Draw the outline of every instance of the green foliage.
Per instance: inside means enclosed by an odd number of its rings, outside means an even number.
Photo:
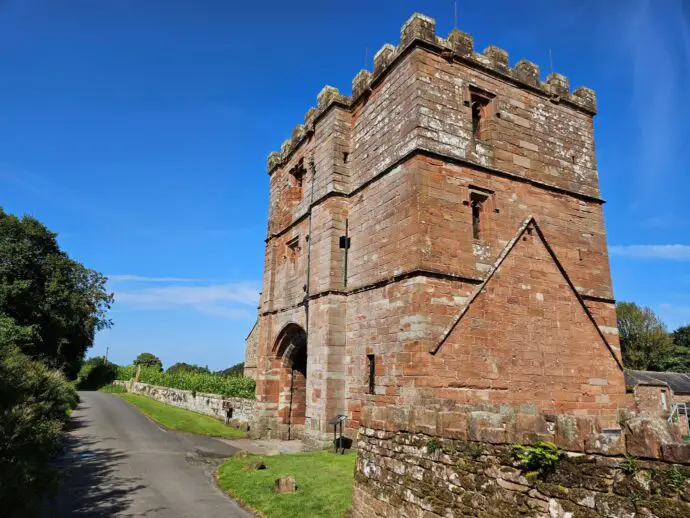
[[[168,374],[177,374],[187,372],[199,372],[208,373],[210,372],[208,368],[182,362],[178,362],[169,367],[166,372]]]
[[[639,470],[639,462],[637,458],[629,454],[625,454],[625,459],[621,465],[622,471],[628,475],[635,475]]]
[[[118,366],[115,379],[121,381],[127,381],[131,380],[134,376],[136,372],[136,366],[132,365],[127,366]]]
[[[102,357],[96,357],[88,360],[83,364],[79,372],[76,385],[79,390],[96,390],[106,385],[110,385],[116,379],[119,368],[117,365],[108,362]]]
[[[633,303],[621,302],[616,305],[617,313],[617,320],[620,337],[622,355],[624,364],[627,368],[641,370],[662,370],[672,353],[673,347],[672,340],[660,318],[648,307],[640,307]]]
[[[565,455],[555,444],[545,441],[537,441],[536,444],[530,446],[518,445],[513,445],[511,452],[513,460],[517,462],[523,470],[533,475],[544,476],[549,473],[553,472],[557,464]]]
[[[431,454],[441,449],[441,445],[438,439],[434,438],[431,438],[427,440],[426,445],[426,449],[429,454]]]
[[[666,470],[666,474],[668,481],[670,487],[679,493],[684,490],[684,485],[686,478],[684,474],[679,470],[677,466],[673,465]]]
[[[240,397],[250,399],[255,399],[255,383],[253,379],[248,377],[228,376],[204,372],[180,372],[174,373],[162,372],[155,368],[141,368],[139,382],[166,387],[192,391],[195,395],[199,392],[214,394],[230,397]],[[115,379],[127,381],[134,377],[136,367],[130,366],[128,367],[120,367]]]
[[[142,367],[155,368],[159,371],[162,371],[163,369],[161,360],[156,356],[151,353],[146,352],[138,355],[134,362],[134,366],[141,365]]]
[[[27,328],[32,334],[32,339],[15,342],[21,351],[32,359],[43,361],[48,367],[62,370],[68,378],[73,379],[77,374],[87,348],[92,345],[95,332],[112,324],[105,316],[113,300],[112,294],[107,294],[105,277],[73,260],[59,248],[55,235],[33,217],[16,218],[0,209],[0,297],[0,313],[9,317],[19,326]]]
[[[204,415],[173,406],[139,395],[122,393],[121,397],[138,408],[143,413],[153,420],[164,426],[175,430],[202,435],[232,439],[246,437],[246,433],[236,428],[226,425],[221,421],[210,416]]]
[[[677,328],[671,335],[673,344],[670,352],[663,365],[663,370],[675,372],[690,372],[690,325]]]
[[[342,455],[322,451],[275,456],[262,458],[268,468],[248,472],[243,469],[247,464],[259,458],[250,455],[245,458],[231,457],[219,468],[217,480],[221,489],[262,516],[274,518],[313,517],[328,517],[337,518],[347,516],[352,500],[356,456],[353,452]],[[293,493],[276,493],[272,491],[276,479],[285,476],[294,476],[300,490]]]
[[[69,412],[77,406],[78,398],[74,389],[61,372],[50,368],[42,362],[34,361],[21,352],[20,343],[24,347],[39,336],[29,328],[17,325],[8,316],[0,314],[0,506],[3,516],[32,516],[38,513],[41,498],[48,495],[55,486],[56,476],[49,463],[68,418]]]
[[[244,376],[244,362],[241,362],[232,366],[228,368],[217,372],[217,374],[228,376]]]
[[[120,385],[114,385],[110,384],[112,385],[107,385],[103,386],[98,389],[99,392],[115,394],[120,394],[127,393],[127,392],[126,388]]]

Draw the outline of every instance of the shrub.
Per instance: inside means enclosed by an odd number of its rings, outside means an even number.
[[[544,476],[549,473],[553,472],[558,462],[564,457],[564,453],[553,443],[545,441],[537,441],[533,446],[513,445],[511,454],[513,458],[528,475],[533,475]]]
[[[229,397],[240,397],[250,399],[255,398],[255,383],[252,378],[235,376],[225,376],[213,373],[199,372],[161,372],[156,367],[150,368],[142,367],[139,378],[140,382],[154,385],[191,391],[195,394],[200,392],[214,394]],[[131,366],[129,367],[121,367],[117,375],[117,379],[128,380],[134,376],[137,367]]]
[[[31,516],[38,513],[41,499],[54,489],[57,476],[50,466],[49,461],[57,446],[70,411],[78,402],[76,391],[60,372],[52,370],[42,363],[32,360],[20,351],[15,341],[30,338],[31,331],[19,328],[9,319],[0,315],[0,506],[3,516]]]
[[[136,371],[136,366],[132,365],[127,366],[118,366],[115,379],[122,381],[127,381],[131,380],[134,376]]]
[[[111,363],[107,363],[105,359],[99,357],[88,361],[83,365],[79,372],[76,385],[79,390],[96,390],[106,385],[110,385],[116,379],[119,369],[117,365]]]

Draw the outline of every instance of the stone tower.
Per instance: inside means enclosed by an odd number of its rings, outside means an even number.
[[[329,440],[328,420],[336,414],[347,414],[347,432],[354,438],[363,406],[481,407],[520,408],[520,412],[597,415],[602,421],[615,423],[617,409],[630,403],[625,393],[594,149],[593,126],[596,104],[594,91],[583,87],[571,91],[567,77],[553,73],[542,83],[537,65],[523,59],[510,68],[507,52],[494,46],[475,53],[471,36],[455,29],[445,40],[435,34],[435,20],[416,13],[403,25],[398,46],[386,44],[375,54],[373,71],[363,70],[354,77],[351,97],[327,86],[278,152],[269,155],[270,198],[263,284],[256,334],[257,419],[254,433],[263,436],[305,438],[315,443]]]

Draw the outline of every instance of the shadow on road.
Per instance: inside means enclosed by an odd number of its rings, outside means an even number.
[[[95,446],[102,440],[88,435],[82,436],[70,434],[66,438],[64,450],[55,463],[60,475],[60,484],[58,494],[46,504],[44,516],[60,518],[71,516],[84,516],[104,518],[126,514],[132,502],[133,494],[144,488],[139,479],[134,477],[128,478],[117,475],[117,466],[126,461],[127,453],[110,448],[104,448]],[[72,432],[84,427],[89,423],[82,418],[74,417],[67,430]]]

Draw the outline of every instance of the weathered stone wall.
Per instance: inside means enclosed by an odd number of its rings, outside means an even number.
[[[226,419],[226,412],[223,408],[223,402],[231,403],[233,409],[231,420],[236,424],[250,424],[254,421],[255,401],[243,398],[225,397],[216,394],[196,393],[190,391],[158,386],[132,381],[130,382],[121,382],[129,392],[146,396],[161,402],[224,420]]]
[[[258,349],[259,343],[259,322],[257,320],[245,340],[244,376],[256,379],[257,375]]]
[[[666,418],[670,415],[672,407],[672,402],[671,391],[668,386],[650,385],[645,385],[639,384],[634,386],[634,399],[637,412],[641,415],[652,417]]]
[[[359,438],[352,513],[355,518],[390,517],[485,516],[505,517],[522,516],[574,518],[601,516],[615,518],[640,516],[674,518],[690,515],[690,445],[679,443],[678,430],[662,421],[641,418],[629,419],[621,435],[598,432],[595,421],[569,416],[549,416],[545,418],[467,409],[463,412],[437,412],[422,409],[415,413],[398,409],[365,412]],[[552,471],[540,475],[530,474],[512,457],[512,443],[529,444],[537,438],[554,441],[567,452]],[[498,426],[505,427],[503,432],[497,434]]]
[[[436,35],[433,19],[416,14],[402,27],[400,45],[385,45],[374,57],[373,72],[361,71],[353,80],[351,97],[327,86],[281,149],[269,155],[270,197],[257,358],[257,432],[283,437],[288,428],[284,381],[289,364],[276,347],[286,326],[299,325],[307,334],[307,376],[304,397],[307,406],[300,434],[325,441],[331,437],[327,421],[337,413],[348,414],[347,433],[355,436],[362,406],[490,403],[527,405],[536,412],[567,412],[596,415],[615,423],[618,410],[633,403],[624,386],[595,157],[592,118],[596,111],[595,93],[583,87],[570,92],[567,78],[553,73],[542,83],[537,66],[524,60],[509,68],[507,53],[494,47],[475,53],[470,36],[455,30],[445,39]],[[478,189],[489,197],[481,210],[481,237],[473,236],[471,194]],[[482,115],[481,131],[473,132],[472,102],[478,91],[490,101]],[[529,243],[509,247],[529,221],[538,236]],[[369,395],[367,358],[375,354],[375,392]],[[347,228],[351,244],[346,256],[339,243]]]

